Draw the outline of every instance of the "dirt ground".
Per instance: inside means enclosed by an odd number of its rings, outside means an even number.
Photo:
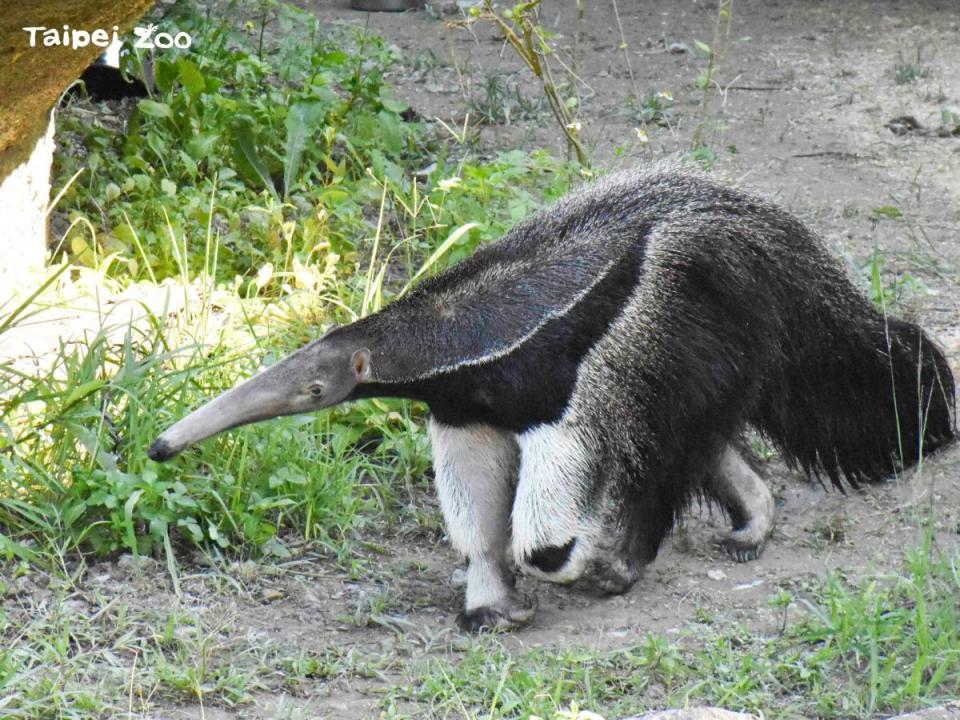
[[[779,201],[815,227],[857,270],[878,246],[890,277],[906,271],[928,289],[908,296],[903,311],[916,316],[947,349],[956,370],[960,372],[960,292],[960,136],[939,137],[942,107],[960,112],[960,9],[955,0],[932,2],[734,0],[730,40],[724,44],[707,106],[694,82],[707,66],[694,41],[713,44],[717,3],[690,0],[621,2],[620,13],[634,80],[630,80],[611,3],[585,3],[575,68],[582,82],[580,117],[598,168],[616,167],[687,149],[694,129],[706,122],[717,174],[754,188]],[[450,581],[459,562],[439,533],[410,527],[370,532],[380,548],[359,577],[351,577],[308,549],[277,565],[184,566],[183,597],[176,599],[162,566],[136,571],[127,560],[88,568],[76,597],[78,611],[91,612],[109,602],[163,613],[172,608],[215,632],[219,643],[265,644],[321,654],[333,647],[355,659],[379,658],[376,671],[316,681],[294,693],[264,693],[239,710],[172,706],[155,717],[376,717],[384,688],[409,676],[411,664],[433,657],[456,657],[460,646],[453,624],[463,590]],[[760,560],[735,564],[710,539],[725,526],[721,516],[695,507],[635,588],[622,597],[598,598],[524,579],[523,588],[538,595],[540,608],[532,626],[502,638],[508,646],[617,648],[653,632],[675,634],[704,607],[718,619],[772,632],[782,620],[767,600],[781,586],[802,597],[804,582],[837,567],[856,575],[898,568],[904,549],[915,543],[918,514],[934,509],[940,547],[956,546],[960,521],[960,447],[951,447],[926,463],[922,472],[846,495],[824,490],[770,461],[762,469],[778,500],[778,528]],[[349,10],[346,1],[301,2],[326,21],[364,24],[400,48],[408,63],[388,80],[420,115],[462,125],[467,98],[481,98],[491,74],[518,85],[523,98],[539,97],[517,60],[488,25],[452,31],[428,11],[368,15]],[[563,153],[559,131],[545,110],[528,113],[519,108],[510,123],[483,126],[481,143],[490,150],[546,148]],[[675,101],[669,127],[649,126],[649,144],[637,143],[636,122],[624,112],[628,95],[668,91]],[[546,0],[542,24],[563,34],[560,45],[573,48],[577,4],[572,0]],[[924,128],[897,135],[887,124],[910,115]],[[436,517],[432,497],[418,499]],[[896,206],[899,218],[876,211]]]

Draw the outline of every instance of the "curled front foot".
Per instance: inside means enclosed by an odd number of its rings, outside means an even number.
[[[462,612],[457,616],[457,623],[460,628],[468,632],[498,631],[515,629],[529,623],[534,615],[538,605],[536,595],[518,595],[507,600],[492,604],[469,609]]]

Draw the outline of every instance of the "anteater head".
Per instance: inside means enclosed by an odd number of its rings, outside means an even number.
[[[147,456],[156,461],[168,460],[195,443],[234,427],[276,417],[308,412],[332,406],[350,398],[360,384],[371,380],[371,354],[369,349],[335,336],[328,336],[304,347],[248,380],[210,401],[163,432],[149,447]]]

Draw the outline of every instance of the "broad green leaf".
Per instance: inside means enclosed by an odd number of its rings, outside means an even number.
[[[219,139],[219,135],[212,134],[200,134],[193,137],[186,145],[186,153],[195,161],[203,160],[210,155]]]
[[[172,117],[172,110],[168,104],[147,99],[139,100],[138,107],[142,113],[151,117],[160,118],[168,118]]]
[[[274,197],[278,197],[276,189],[265,164],[257,150],[252,117],[240,117],[234,125],[234,149],[256,177],[261,181],[263,185]]]
[[[196,64],[185,58],[181,58],[177,60],[177,66],[179,77],[187,91],[194,98],[203,93],[206,85],[204,77]]]
[[[404,112],[409,109],[409,105],[400,101],[388,98],[382,98],[381,103],[386,110],[399,114]]]
[[[177,69],[173,62],[160,58],[154,62],[154,78],[157,88],[161,94],[167,94],[172,89],[174,82],[178,75]]]
[[[301,102],[293,105],[290,109],[286,118],[286,130],[284,180],[283,188],[285,197],[289,194],[299,175],[302,156],[309,138],[318,131],[318,127],[324,114],[324,106],[318,102]]]

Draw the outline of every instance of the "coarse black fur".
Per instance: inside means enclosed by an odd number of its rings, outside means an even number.
[[[942,353],[917,325],[883,316],[858,291],[812,233],[788,213],[748,195],[692,176],[656,177],[658,199],[671,205],[650,236],[644,275],[637,292],[609,332],[587,358],[581,379],[583,416],[598,418],[595,473],[615,471],[624,501],[619,507],[619,523],[640,531],[623,533],[623,554],[651,559],[691,494],[699,490],[719,449],[750,423],[779,447],[787,461],[813,474],[825,473],[835,485],[881,479],[940,447],[954,436],[954,379]]]
[[[502,359],[487,363],[463,366],[451,371],[404,381],[393,380],[360,388],[361,393],[373,395],[395,393],[429,402],[433,416],[445,424],[457,426],[480,422],[519,433],[539,424],[556,421],[568,405],[581,359],[606,331],[619,312],[640,275],[641,248],[632,249],[626,261],[616,266],[565,316],[547,322],[528,342]],[[485,333],[497,332],[495,315],[482,318],[483,326],[474,333],[483,341]],[[492,303],[488,311],[495,314],[498,305]],[[374,362],[387,359],[375,352]],[[460,337],[458,330],[450,329],[451,336]],[[382,343],[371,343],[372,348],[384,347]],[[469,336],[475,332],[470,327],[465,333]]]
[[[822,318],[819,332],[791,337],[782,372],[787,381],[783,384],[779,403],[771,395],[759,404],[751,419],[785,454],[789,462],[812,474],[826,473],[834,485],[840,486],[844,477],[854,486],[863,481],[875,481],[916,462],[949,441],[955,435],[952,418],[954,382],[947,360],[918,326],[911,323],[866,312],[857,324],[841,323],[844,316],[834,312]]]
[[[543,571],[548,573],[557,571],[565,565],[576,543],[576,538],[573,538],[562,546],[549,546],[540,548],[529,556],[528,563]]]

